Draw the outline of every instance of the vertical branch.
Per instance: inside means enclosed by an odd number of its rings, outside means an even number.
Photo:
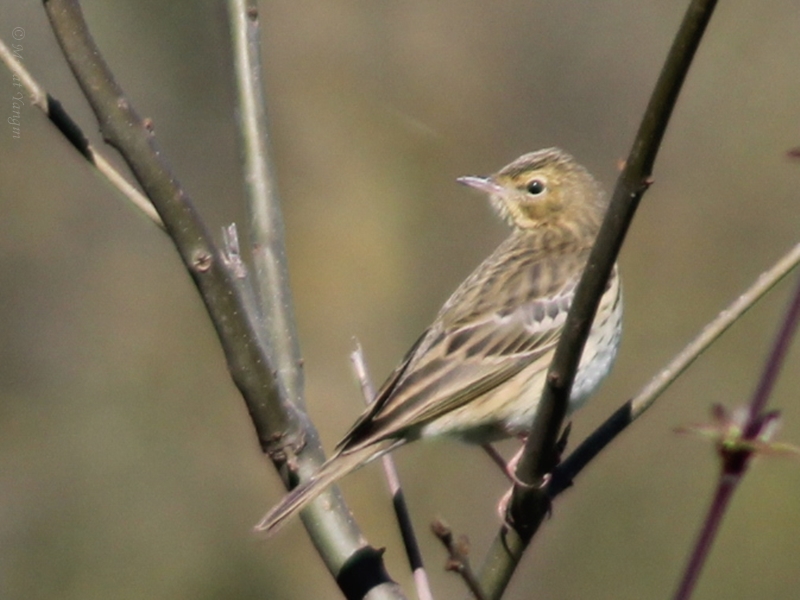
[[[243,164],[252,255],[255,268],[258,332],[274,367],[274,374],[289,401],[304,410],[303,370],[293,311],[285,249],[283,221],[269,151],[269,133],[260,54],[260,23],[256,0],[228,0],[228,7],[237,95],[240,145]],[[388,578],[379,552],[367,545],[338,488],[332,487],[302,513],[301,517],[318,551],[347,597],[360,597],[365,582],[372,582],[368,587],[376,597],[399,598],[399,590]],[[322,446],[314,425],[305,419],[303,431],[307,455],[279,457],[276,462],[287,489],[314,474],[324,460]]]
[[[260,27],[257,3],[253,0],[229,0],[228,6],[232,40],[238,107],[239,130],[253,260],[256,272],[256,290],[259,300],[263,329],[271,351],[278,378],[286,390],[289,399],[300,407],[304,405],[302,364],[294,317],[285,249],[283,222],[269,149],[269,134],[260,55]]]
[[[409,565],[413,575],[416,589],[419,600],[434,600],[419,546],[413,527],[395,463],[390,454],[385,454],[381,459],[385,476],[391,495],[397,521],[403,541]],[[356,348],[351,354],[351,359],[356,376],[359,381],[366,405],[369,406],[375,399],[375,390],[367,370],[366,363],[361,345],[356,341]]]
[[[248,0],[229,0],[228,6],[238,107],[238,129],[243,165],[252,253],[256,274],[254,318],[257,322],[257,331],[273,366],[273,372],[287,398],[301,409],[305,406],[301,363],[288,280],[282,217],[269,158],[267,120],[261,74],[259,21],[256,3]],[[345,555],[360,548],[358,530],[354,526],[338,489],[327,491],[325,501],[332,511],[321,511],[312,506],[305,514],[304,521],[322,556],[335,575],[341,569],[342,561],[336,558],[336,545],[329,536],[351,539]],[[303,433],[307,449],[313,448],[314,460],[300,461],[290,456],[282,457],[276,462],[287,488],[292,488],[298,479],[309,477],[323,461],[324,455],[318,435],[310,422],[305,422]]]
[[[650,100],[624,169],[619,178],[606,216],[578,287],[548,374],[542,398],[534,419],[525,450],[516,472],[517,478],[531,487],[515,485],[508,512],[514,529],[503,529],[496,538],[481,576],[482,587],[489,598],[499,598],[507,585],[525,549],[547,513],[550,502],[541,482],[557,461],[556,443],[565,414],[578,363],[603,291],[639,202],[650,183],[650,177],[657,152],[682,85],[716,4],[716,0],[692,0],[670,50]]]
[[[688,563],[678,589],[675,595],[675,600],[686,600],[690,597],[699,577],[701,569],[704,564],[716,532],[731,498],[740,481],[739,476],[729,478],[721,478],[696,544]]]

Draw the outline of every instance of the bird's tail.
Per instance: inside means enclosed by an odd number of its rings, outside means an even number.
[[[309,479],[292,490],[253,527],[255,531],[271,534],[278,530],[284,523],[314,500],[331,485],[346,475],[402,443],[400,440],[387,439],[353,450],[334,455]]]

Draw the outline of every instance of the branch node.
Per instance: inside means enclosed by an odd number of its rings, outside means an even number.
[[[436,519],[431,524],[431,529],[433,533],[444,545],[448,553],[448,557],[445,563],[445,570],[457,573],[461,576],[470,591],[477,600],[482,600],[486,598],[474,573],[471,568],[468,558],[470,547],[469,540],[466,535],[461,535],[455,540],[450,527],[440,519]]]
[[[562,386],[563,378],[561,373],[554,371],[550,371],[547,376],[548,382],[551,386],[555,388],[559,388]]]
[[[273,434],[261,445],[265,452],[273,462],[281,473],[287,475],[296,473],[298,468],[297,456],[306,445],[306,437],[304,432],[301,431],[297,434],[291,434],[287,432],[277,433]]]
[[[213,256],[206,250],[201,248],[195,251],[192,256],[192,267],[199,273],[204,273],[209,271],[213,262]]]
[[[247,275],[247,269],[241,257],[237,226],[234,222],[229,225],[222,228],[223,245],[222,252],[222,257],[225,264],[237,279],[244,279]]]

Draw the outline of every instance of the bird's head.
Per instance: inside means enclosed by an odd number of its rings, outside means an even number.
[[[493,206],[511,225],[521,230],[539,230],[544,229],[570,231],[579,235],[595,235],[601,223],[607,204],[602,190],[591,174],[566,153],[556,148],[550,148],[523,155],[494,174],[487,177],[468,176],[459,178],[459,182],[488,193]]]

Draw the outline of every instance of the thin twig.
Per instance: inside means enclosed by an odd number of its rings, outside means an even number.
[[[777,412],[764,412],[800,321],[800,280],[798,280],[794,293],[777,334],[760,379],[747,408],[743,425],[733,423],[738,433],[736,439],[728,439],[718,445],[721,462],[720,475],[714,497],[674,598],[678,600],[688,600],[691,596],[734,492],[746,473],[751,459],[756,452],[751,442],[761,438],[765,443],[774,431],[778,416]]]
[[[192,200],[169,168],[149,126],[136,112],[116,81],[89,32],[78,2],[74,0],[45,0],[45,8],[58,41],[74,75],[97,117],[104,139],[119,151],[158,212],[205,304],[225,353],[230,373],[246,404],[262,448],[271,458],[288,486],[311,476],[324,461],[324,453],[316,430],[306,416],[292,403],[272,361],[273,356],[258,328],[258,315],[249,309],[237,286],[236,278],[194,207]],[[315,545],[346,596],[360,597],[368,592],[378,598],[401,598],[402,594],[386,573],[380,551],[368,546],[344,505],[336,488],[327,491],[301,515]]]
[[[482,590],[480,582],[472,570],[468,559],[469,549],[469,544],[466,536],[461,536],[459,540],[455,540],[450,527],[441,520],[436,520],[431,524],[431,529],[435,536],[441,541],[448,553],[448,560],[445,569],[459,574],[476,600],[485,600],[487,597]]]
[[[44,90],[20,61],[16,58],[11,50],[0,39],[0,58],[17,78],[28,93],[32,104],[41,110],[58,130],[79,152],[93,166],[137,209],[163,230],[164,226],[151,202],[122,175],[89,141],[78,125],[67,112],[59,101]]]
[[[550,497],[554,498],[566,489],[588,463],[635,419],[642,415],[671,384],[715,341],[800,263],[800,244],[798,244],[766,271],[740,296],[726,308],[712,321],[663,369],[629,401],[622,406],[572,452],[554,471],[547,488]]]
[[[653,165],[670,116],[695,53],[716,4],[716,0],[692,0],[671,48],[654,90],[622,173],[619,178],[606,216],[578,287],[548,374],[543,395],[535,415],[523,455],[516,472],[517,478],[531,486],[515,486],[509,508],[508,522],[513,523],[513,529],[501,528],[481,572],[482,587],[489,598],[500,598],[524,551],[549,509],[549,499],[542,483],[556,461],[556,446],[579,360],[601,297],[626,233],[643,194],[649,185]]]
[[[245,263],[240,250],[237,224],[233,223],[222,228],[222,260],[233,276],[232,280],[241,298],[246,310],[249,314],[257,314],[258,308],[251,280],[252,276]]]
[[[717,531],[726,508],[741,478],[722,478],[719,483],[693,552],[688,562],[685,572],[674,597],[678,600],[685,600],[689,598],[698,578],[714,537],[713,533]]]
[[[410,568],[414,578],[417,595],[420,600],[432,600],[433,597],[417,539],[415,534],[395,463],[390,454],[382,456],[382,465],[392,498],[394,508],[397,521],[401,534]],[[368,372],[362,346],[356,340],[356,346],[351,355],[351,359],[355,374],[359,382],[365,402],[368,406],[375,400],[375,391]]]
[[[795,268],[800,262],[800,244],[797,244],[769,269],[760,275],[753,285],[749,288],[704,329],[698,337],[689,345],[646,387],[632,401],[632,413],[635,418],[645,411],[655,400],[693,361],[703,351],[770,290]]]

